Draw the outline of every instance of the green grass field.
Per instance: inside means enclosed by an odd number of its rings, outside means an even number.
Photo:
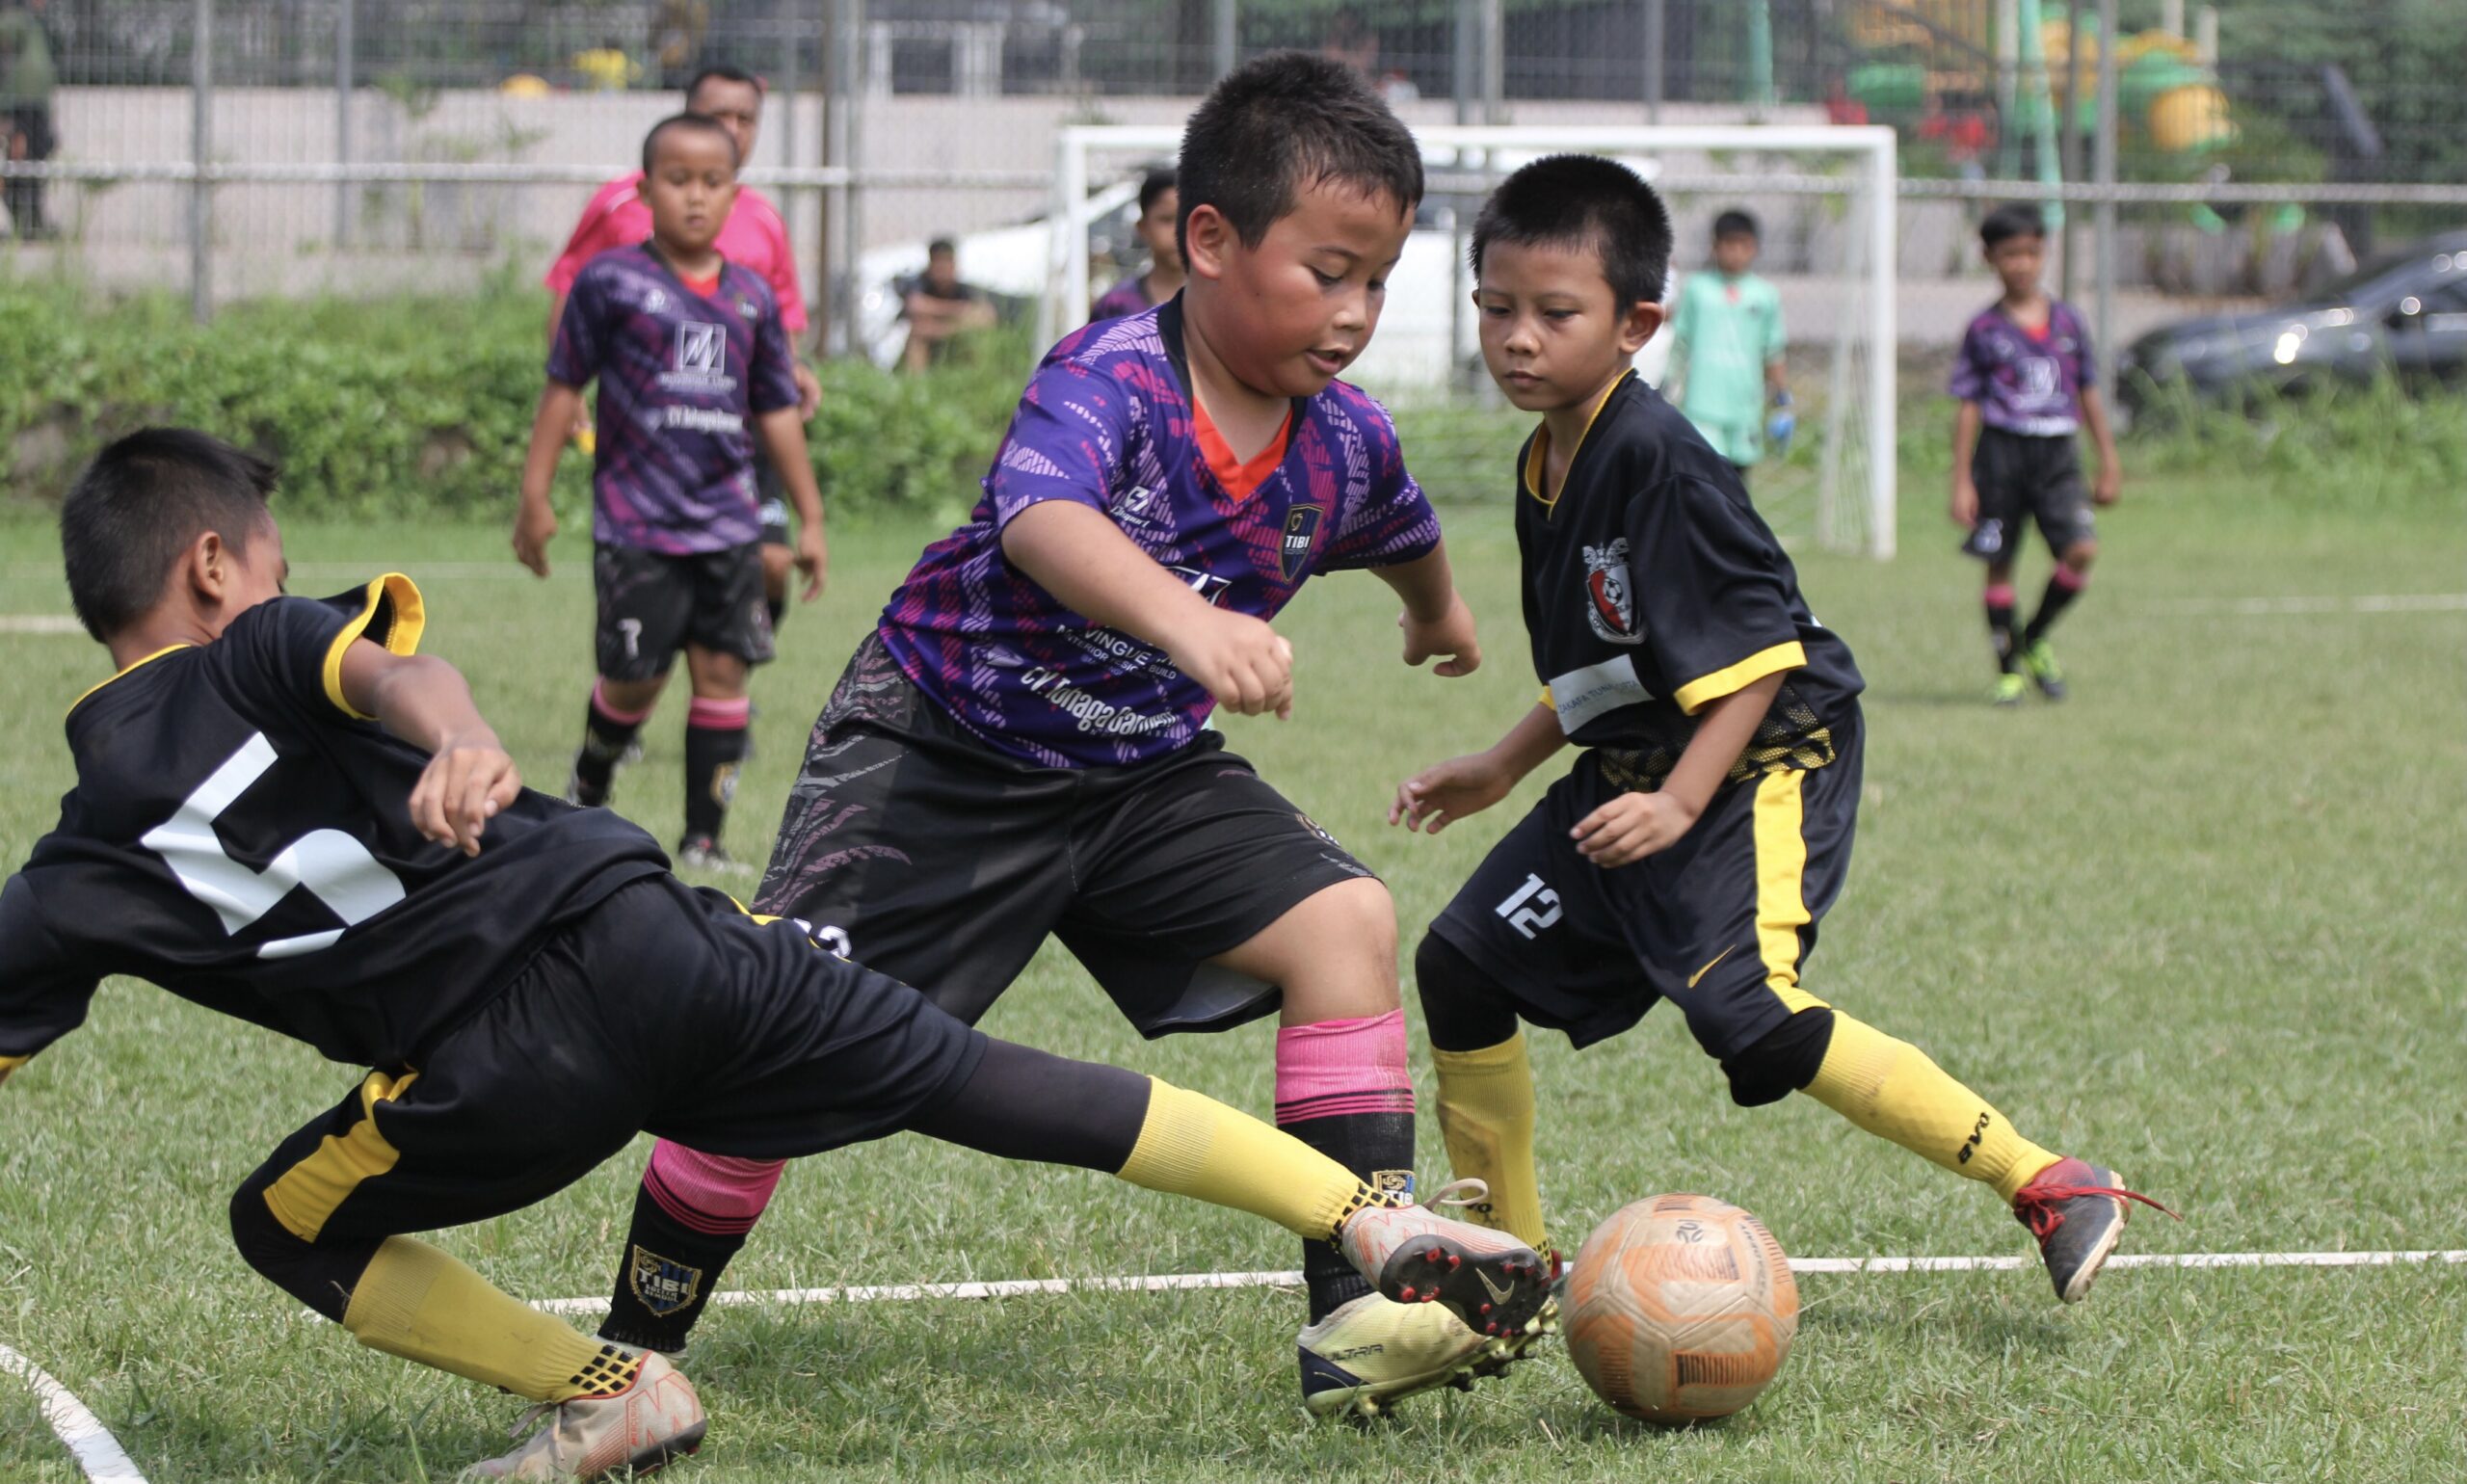
[[[2128,1251],[2467,1248],[2467,989],[2466,611],[2235,613],[2238,598],[2456,593],[2467,586],[2467,532],[2454,494],[2346,516],[2222,469],[2207,480],[2140,483],[2107,524],[2106,567],[2060,636],[2076,699],[1992,713],[1975,584],[1915,478],[1899,562],[1809,557],[1803,584],[1869,675],[1870,755],[1858,861],[1813,962],[1809,987],[1930,1050],[2041,1141],[2110,1162],[2187,1219],[2136,1218]],[[1416,1402],[1371,1432],[1306,1423],[1291,1379],[1298,1297],[1262,1291],[714,1311],[690,1367],[714,1417],[709,1444],[678,1480],[933,1479],[2438,1479],[2467,1475],[2467,1266],[2358,1271],[2118,1271],[2080,1310],[2059,1309],[2038,1272],[1805,1278],[1798,1348],[1773,1390],[1728,1423],[1674,1432],[1620,1421],[1591,1398],[1554,1346],[1504,1383]],[[112,986],[89,1023],[0,1092],[0,1334],[93,1406],[153,1480],[429,1480],[500,1448],[518,1403],[358,1347],[252,1274],[225,1235],[227,1193],[282,1134],[342,1095],[357,1073],[143,986]],[[1581,1056],[1537,1041],[1545,1188],[1563,1247],[1631,1198],[1694,1189],[1749,1206],[1799,1256],[2025,1253],[2029,1237],[1985,1191],[1858,1133],[1808,1100],[1739,1111],[1672,1014]],[[905,1136],[796,1168],[729,1287],[1292,1267],[1296,1244],[1261,1224],[1070,1172],[1007,1166]],[[1502,509],[1449,511],[1451,544],[1491,645],[1479,676],[1446,683],[1397,666],[1389,595],[1366,577],[1324,581],[1284,622],[1301,655],[1293,721],[1230,723],[1234,745],[1390,880],[1411,941],[1541,780],[1506,808],[1429,841],[1384,828],[1388,791],[1419,763],[1486,743],[1530,701]],[[517,573],[496,528],[290,530],[298,591],[333,592],[389,565],[420,578],[433,613],[428,649],[461,664],[536,784],[561,784],[589,673],[587,553],[570,535],[550,583]],[[760,753],[740,798],[732,842],[759,860],[809,725],[840,663],[925,532],[841,532],[831,595],[794,617],[758,688]],[[997,1034],[1153,1072],[1264,1113],[1270,1100],[1270,1030],[1141,1044],[1064,954],[1046,955],[988,1021]],[[106,667],[82,637],[0,631],[0,856],[21,861],[70,780],[59,714]],[[442,1239],[508,1288],[536,1298],[604,1292],[641,1150],[541,1207]],[[0,526],[0,615],[66,613],[48,529]],[[666,840],[676,835],[680,708],[667,708],[618,803]],[[0,1479],[76,1478],[23,1389],[0,1379]],[[1423,1169],[1445,1175],[1437,1127],[1424,1116]]]

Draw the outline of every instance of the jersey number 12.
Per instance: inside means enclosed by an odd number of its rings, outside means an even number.
[[[140,843],[160,855],[188,892],[216,911],[227,934],[235,935],[264,916],[296,888],[304,886],[341,919],[346,927],[269,941],[257,946],[259,958],[281,958],[315,952],[334,943],[348,927],[373,916],[406,896],[401,879],[375,859],[358,839],[335,830],[316,830],[293,841],[258,871],[229,857],[214,828],[214,820],[279,760],[271,744],[262,732],[255,733],[185,800],[170,820],[146,834]]]

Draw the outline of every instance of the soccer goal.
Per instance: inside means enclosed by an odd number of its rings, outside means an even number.
[[[1575,150],[1618,157],[1656,184],[1675,220],[1671,304],[1686,275],[1711,271],[1711,221],[1723,211],[1745,210],[1759,221],[1762,249],[1754,271],[1776,285],[1788,332],[1786,369],[1797,428],[1787,450],[1768,447],[1748,477],[1757,505],[1786,543],[1889,557],[1894,553],[1896,496],[1896,140],[1890,128],[1865,126],[1518,126],[1420,127],[1428,189],[1371,345],[1347,375],[1387,401],[1398,423],[1410,466],[1438,499],[1498,498],[1509,490],[1512,460],[1531,422],[1500,399],[1481,368],[1465,241],[1483,198],[1510,171],[1543,154]],[[1131,227],[1142,172],[1173,159],[1180,131],[1159,126],[1072,126],[1058,133],[1048,279],[1039,324],[1048,341],[1084,321],[1093,297],[1145,261]],[[1641,373],[1658,385],[1673,369],[1667,330],[1638,358]]]

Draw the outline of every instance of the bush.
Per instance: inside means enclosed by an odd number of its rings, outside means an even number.
[[[98,302],[63,283],[0,282],[0,448],[8,452],[14,498],[52,504],[84,461],[109,439],[150,422],[194,425],[274,457],[283,466],[285,511],[355,518],[496,517],[511,513],[542,382],[546,295],[507,277],[465,298],[257,303],[234,306],[202,329],[169,295]],[[908,507],[954,519],[970,505],[1031,360],[1024,335],[991,333],[925,375],[900,378],[862,363],[833,362],[818,368],[826,397],[808,437],[826,501],[836,517]],[[570,453],[559,469],[558,505],[576,512],[588,502],[588,461]]]

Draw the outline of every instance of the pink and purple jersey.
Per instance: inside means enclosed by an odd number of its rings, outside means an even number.
[[[1979,404],[1984,425],[2028,437],[2070,437],[2080,429],[2080,392],[2095,384],[2089,337],[2079,313],[2062,301],[2051,301],[2045,330],[2036,335],[2021,327],[1999,305],[1992,305],[1970,322],[1949,383],[1951,396]]]
[[[783,220],[775,205],[757,189],[741,185],[714,245],[725,257],[754,270],[773,288],[784,326],[791,333],[803,331],[809,324],[796,264]],[[584,266],[601,252],[645,242],[652,235],[650,209],[639,196],[644,174],[638,171],[604,183],[586,207],[565,248],[543,278],[552,293],[567,293]]]
[[[1152,306],[1145,285],[1145,273],[1134,273],[1124,278],[1092,305],[1089,323],[1094,324],[1137,314]]]
[[[1004,524],[1033,504],[1066,499],[1101,512],[1133,543],[1213,604],[1271,620],[1313,572],[1404,564],[1430,552],[1441,537],[1435,514],[1406,467],[1388,413],[1365,392],[1340,382],[1293,408],[1282,463],[1244,497],[1229,494],[1200,446],[1176,300],[1154,310],[1079,330],[1050,351],[1028,384],[968,523],[927,548],[884,610],[879,628],[888,649],[924,695],[996,752],[1054,767],[1119,766],[1157,758],[1194,741],[1215,702],[1157,649],[1074,613],[1006,561],[999,540]]]
[[[546,365],[549,380],[579,387],[597,378],[594,540],[673,555],[713,551],[755,543],[760,535],[751,416],[797,405],[792,358],[775,300],[759,275],[728,262],[707,293],[688,285],[647,244],[608,252],[591,260],[574,281]]]

